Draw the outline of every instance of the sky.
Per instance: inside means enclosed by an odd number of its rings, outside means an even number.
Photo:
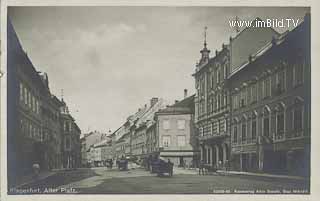
[[[63,88],[63,98],[67,102],[70,111],[83,133],[95,130],[104,132],[116,130],[128,117],[149,102],[152,97],[164,98],[171,103],[183,99],[183,90],[188,88],[188,95],[192,95],[195,91],[195,84],[192,75],[195,71],[195,66],[200,58],[200,51],[203,47],[204,35],[204,27],[207,26],[207,43],[213,57],[215,50],[221,50],[223,43],[227,44],[230,36],[236,35],[235,29],[229,26],[229,21],[237,17],[242,20],[252,20],[258,17],[262,19],[278,19],[285,18],[302,19],[309,8],[266,8],[226,7],[11,7],[8,11],[8,15],[16,31],[23,48],[26,52],[37,70],[48,73],[51,93],[61,99]],[[278,32],[283,32],[294,27],[275,28]]]

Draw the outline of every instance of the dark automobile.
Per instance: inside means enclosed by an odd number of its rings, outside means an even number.
[[[163,176],[165,174],[163,173],[168,173],[169,176],[172,176],[173,174],[173,163],[169,162],[171,161],[166,162],[166,161],[162,159],[160,159],[152,161],[152,165],[151,163],[152,168],[151,172],[154,173],[155,173],[159,176]]]
[[[128,160],[126,159],[120,159],[118,162],[118,169],[124,171],[128,170]]]

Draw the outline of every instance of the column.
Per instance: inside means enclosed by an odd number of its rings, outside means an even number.
[[[211,145],[210,150],[211,152],[210,157],[211,155],[210,165],[213,166],[214,164],[213,157],[214,151],[213,153],[213,148]]]
[[[215,145],[216,155],[216,166],[219,167],[219,159],[220,161],[219,156],[219,149],[217,145]]]
[[[226,146],[228,145],[224,144],[223,147],[223,164],[225,165],[227,158],[227,153]]]
[[[200,159],[202,162],[203,158],[203,147],[204,146],[200,145]]]
[[[243,155],[244,154],[240,153],[240,158],[239,156],[240,160],[240,171],[243,171],[243,160],[242,159]]]

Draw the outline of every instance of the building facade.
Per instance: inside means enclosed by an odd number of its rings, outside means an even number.
[[[230,75],[228,79],[232,103],[232,159],[235,169],[243,171],[253,171],[276,172],[288,174],[303,175],[309,175],[310,163],[310,115],[311,111],[310,104],[311,91],[310,52],[310,21],[307,15],[305,21],[293,30],[269,41],[269,43],[255,53],[250,56],[247,62],[242,65],[239,69]]]
[[[69,169],[73,169],[81,166],[81,148],[80,139],[81,131],[74,119],[70,114],[67,106],[63,99],[62,100],[62,107],[60,108],[61,112],[61,117],[60,119],[62,127],[62,144],[61,148],[62,150],[62,154],[63,168]]]
[[[15,185],[15,179],[23,175],[27,175],[32,173],[32,165],[38,162],[41,171],[46,170],[58,169],[63,167],[63,146],[64,140],[62,120],[64,114],[60,112],[64,102],[59,100],[56,96],[51,93],[49,85],[49,80],[48,75],[37,71],[30,59],[23,49],[14,28],[9,19],[8,20],[7,26],[8,48],[8,112],[8,181],[9,186]],[[74,142],[79,143],[75,137]],[[77,128],[78,134],[81,130]]]
[[[215,57],[209,58],[210,50],[207,49],[205,41],[203,50],[200,51],[202,56],[196,68],[196,72],[194,75],[196,82],[196,86],[197,94],[195,99],[196,115],[195,121],[199,130],[199,134],[201,158],[205,163],[220,168],[225,167],[229,159],[230,151],[230,134],[229,130],[230,116],[230,108],[229,92],[226,87],[227,77],[230,71],[230,55],[229,46],[223,44],[221,52],[216,50]]]
[[[162,109],[155,113],[155,125],[148,130],[149,136],[149,149],[153,155],[158,155],[169,160],[179,167],[195,167],[199,156],[198,147],[198,142],[196,136],[196,130],[194,124],[194,96],[189,96],[191,97],[187,97],[181,101],[177,101],[175,104]],[[152,132],[152,128],[155,130]]]
[[[256,28],[250,27],[243,30],[234,37],[230,37],[230,44],[226,45],[222,44],[222,50],[216,51],[214,57],[210,58],[210,50],[207,48],[206,37],[204,43],[204,48],[200,51],[201,55],[200,61],[196,64],[196,70],[194,74],[196,91],[195,104],[195,121],[196,125],[199,130],[199,135],[201,158],[205,163],[218,168],[223,168],[230,167],[230,158],[231,152],[230,137],[231,113],[230,109],[231,105],[230,94],[230,90],[228,86],[228,78],[231,73],[236,71],[247,59],[250,54],[255,53],[258,49],[262,47],[273,37],[277,38],[279,34],[271,28]],[[256,20],[260,20],[258,17]]]

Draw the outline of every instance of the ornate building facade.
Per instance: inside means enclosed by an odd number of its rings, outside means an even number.
[[[230,154],[230,139],[229,124],[230,120],[229,111],[229,104],[228,91],[226,87],[226,82],[229,71],[229,61],[230,55],[229,46],[222,44],[222,51],[216,51],[215,58],[209,58],[210,49],[208,51],[206,42],[204,42],[204,48],[200,51],[201,55],[200,61],[196,67],[196,71],[194,75],[196,82],[196,91],[197,91],[195,99],[195,122],[198,128],[199,132],[200,149],[201,153],[201,159],[206,163],[220,168],[226,165]]]
[[[310,166],[310,98],[311,94],[310,49],[310,18],[306,16],[305,21],[293,30],[284,34],[278,38],[274,38],[266,45],[254,54],[250,55],[247,62],[243,64],[240,68],[229,76],[228,81],[228,87],[230,88],[232,104],[232,123],[231,127],[232,133],[231,141],[232,149],[232,160],[235,169],[243,171],[253,171],[276,172],[288,174],[308,175]]]

